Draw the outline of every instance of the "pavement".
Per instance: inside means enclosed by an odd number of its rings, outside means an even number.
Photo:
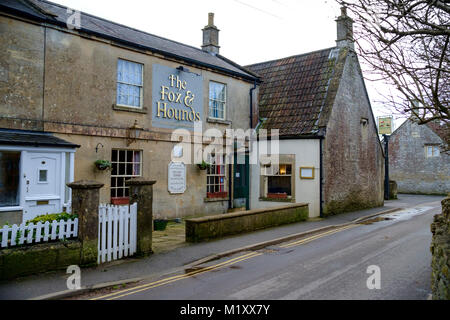
[[[224,238],[208,242],[192,244],[186,243],[180,233],[184,225],[174,226],[175,230],[171,237],[171,227],[161,233],[159,237],[166,237],[172,241],[161,241],[158,249],[158,241],[155,242],[155,254],[145,258],[138,259],[134,258],[124,259],[90,268],[83,268],[81,274],[81,286],[86,289],[117,285],[122,285],[129,282],[135,282],[145,279],[157,278],[183,270],[195,264],[216,258],[228,254],[232,254],[256,244],[269,243],[275,239],[280,239],[321,228],[348,223],[360,218],[399,208],[406,208],[429,202],[442,200],[443,196],[399,195],[399,200],[385,201],[385,206],[370,209],[341,214],[324,219],[302,222]],[[62,297],[61,293],[70,294],[67,290],[66,283],[68,276],[64,271],[60,271],[31,276],[0,283],[0,299],[24,299],[47,298],[55,297],[55,292],[57,297]]]

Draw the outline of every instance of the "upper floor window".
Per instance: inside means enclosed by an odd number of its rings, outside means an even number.
[[[219,119],[225,120],[226,112],[226,86],[227,85],[211,81],[209,88],[209,117]]]
[[[437,146],[425,146],[426,157],[429,158],[434,157],[438,157],[440,153],[439,147]]]
[[[118,60],[117,79],[117,105],[130,107],[137,108],[142,108],[143,88],[143,65],[141,64],[120,59]]]

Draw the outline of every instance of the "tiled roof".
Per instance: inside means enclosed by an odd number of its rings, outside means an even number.
[[[332,80],[341,75],[336,72],[337,61],[341,58],[341,53],[338,48],[330,48],[309,53],[256,64],[246,67],[260,76],[262,81],[259,91],[259,119],[264,119],[260,128],[269,129],[279,129],[280,136],[318,135],[320,124],[324,122],[320,117],[326,117],[327,111],[334,100],[334,96],[330,97],[329,93],[333,85]]]
[[[219,55],[214,55],[197,48],[141,31],[82,12],[80,14],[81,28],[80,32],[91,33],[97,36],[123,42],[129,45],[147,49],[151,51],[174,57],[192,63],[219,70],[223,72],[242,77],[251,81],[258,80],[254,75],[237,64]],[[67,7],[47,1],[41,0],[0,0],[0,11],[9,11],[14,13],[23,14],[30,18],[67,28],[66,22],[72,14],[67,12]]]
[[[77,148],[81,146],[66,141],[62,139],[58,138],[54,136],[49,133],[41,132],[34,132],[18,130],[0,129],[0,145],[17,145],[34,146],[38,147],[42,146],[51,147],[56,147]]]

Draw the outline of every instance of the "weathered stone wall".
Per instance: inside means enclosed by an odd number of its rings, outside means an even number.
[[[271,208],[257,209],[227,214],[228,215],[218,215],[207,217],[191,219],[186,220],[186,242],[198,242],[230,235],[248,232],[280,225],[302,221],[308,219],[308,204],[302,203]]]
[[[442,213],[434,216],[434,221],[431,226],[431,231],[433,235],[431,247],[432,257],[432,273],[431,278],[432,296],[433,300],[450,300],[450,276],[449,272],[450,268],[450,197],[442,200]]]
[[[44,50],[44,29],[43,27],[0,16],[0,116],[10,115],[18,118],[39,119],[42,117],[43,105]],[[0,127],[12,127],[20,129],[35,130],[42,130],[42,123],[34,122],[23,122],[5,121],[0,118]]]
[[[17,248],[4,249],[0,250],[0,279],[5,280],[27,275],[66,268],[70,265],[82,265],[81,259],[82,245],[80,241],[76,240],[68,240],[70,241],[30,245]],[[93,262],[97,262],[95,258]],[[88,264],[92,264],[91,260]]]
[[[437,135],[426,125],[419,125],[412,121],[406,120],[391,136],[389,140],[389,169],[390,179],[395,180],[398,185],[398,192],[403,193],[426,194],[442,194],[446,195],[450,190],[450,155],[442,153],[437,157],[426,157],[425,144],[432,144],[438,145],[442,143],[441,138]]]
[[[371,108],[366,94],[362,75],[355,52],[349,51],[346,60],[342,59],[342,52],[335,72],[342,70],[342,80],[338,83],[330,83],[329,95],[333,94],[333,90],[337,90],[335,100],[326,129],[326,135],[323,145],[323,159],[324,181],[323,190],[324,201],[323,212],[325,216],[345,212],[383,205],[384,183],[384,160],[382,148],[378,138]]]

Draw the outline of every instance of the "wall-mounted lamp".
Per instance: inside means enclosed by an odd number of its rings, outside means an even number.
[[[140,136],[140,135],[143,130],[143,128],[139,126],[137,120],[135,120],[135,122],[133,126],[128,129],[128,135],[127,142],[127,146],[131,145],[134,141],[135,143]]]

